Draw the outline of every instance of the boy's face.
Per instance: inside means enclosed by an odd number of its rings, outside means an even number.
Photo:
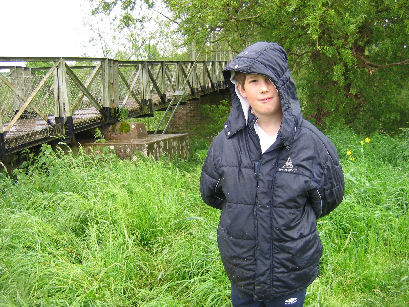
[[[271,117],[276,117],[282,113],[280,99],[277,91],[274,85],[266,76],[255,74],[247,74],[245,79],[244,86],[243,86],[238,82],[237,86],[240,93],[243,97],[247,99],[253,111],[257,117],[264,117],[262,118]]]

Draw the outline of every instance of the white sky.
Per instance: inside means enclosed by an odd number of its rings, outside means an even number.
[[[76,57],[81,56],[102,57],[102,52],[88,42],[92,35],[89,25],[86,24],[90,17],[87,0],[0,0],[0,6],[1,10],[0,19],[0,31],[1,35],[0,52],[0,56],[11,57],[17,56],[30,57]]]

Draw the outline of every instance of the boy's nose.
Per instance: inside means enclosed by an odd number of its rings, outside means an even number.
[[[261,89],[260,87],[261,92],[266,92],[268,90],[268,86],[267,86],[266,82],[263,82],[261,85]]]

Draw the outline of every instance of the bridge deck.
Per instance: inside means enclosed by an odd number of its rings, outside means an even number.
[[[58,127],[53,126],[46,122],[43,118],[39,117],[21,118],[13,125],[7,133],[4,138],[5,147],[7,148],[7,153],[11,153],[19,151],[26,148],[58,139],[64,139],[64,137],[59,130]],[[106,124],[102,114],[94,107],[84,109],[76,110],[72,114],[73,124],[73,132],[76,133],[101,126]],[[139,110],[141,109],[136,104],[127,108],[129,113],[142,115]],[[55,116],[48,116],[49,122],[55,125],[56,121]],[[8,124],[8,123],[3,125],[4,130]]]

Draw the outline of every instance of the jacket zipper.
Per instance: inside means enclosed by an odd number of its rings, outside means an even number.
[[[257,221],[257,207],[258,203],[259,185],[259,175],[261,160],[256,160],[258,161],[254,161],[254,172],[256,179],[256,196],[255,203],[253,211],[256,221]],[[257,239],[256,241],[256,248],[257,246]],[[257,222],[256,225],[257,227]],[[257,231],[257,229],[255,230]],[[255,233],[257,234],[257,232]]]
[[[273,176],[271,186],[272,191],[275,183],[278,166],[278,162],[282,153],[283,147],[281,149],[277,148],[276,150],[280,150],[277,154],[275,162],[273,166]],[[274,287],[273,282],[274,278],[273,269],[273,265],[272,265],[274,257],[273,255],[274,253],[274,244],[272,236],[271,238],[271,265],[270,269],[271,275],[271,280],[270,285],[271,283],[271,291]],[[273,211],[274,197],[272,197],[270,207],[270,221],[272,229],[271,228],[271,234],[273,235],[274,230],[273,229],[274,228],[273,221]],[[291,148],[288,146],[284,146],[285,149],[289,150]],[[274,194],[274,191],[271,192]]]
[[[256,176],[258,182],[258,176],[260,168],[260,164],[261,160],[256,160],[258,161],[254,161],[254,172]]]
[[[256,260],[257,258],[256,256],[257,252],[259,243],[258,240],[258,230],[257,211],[258,204],[259,184],[259,175],[261,160],[257,160],[255,161],[254,162],[254,172],[256,180],[256,195],[255,202],[253,210],[253,214],[255,222],[255,232],[256,236],[255,245],[254,256]],[[256,279],[255,277],[253,287],[255,293],[257,291],[256,287],[257,283],[257,277]]]

